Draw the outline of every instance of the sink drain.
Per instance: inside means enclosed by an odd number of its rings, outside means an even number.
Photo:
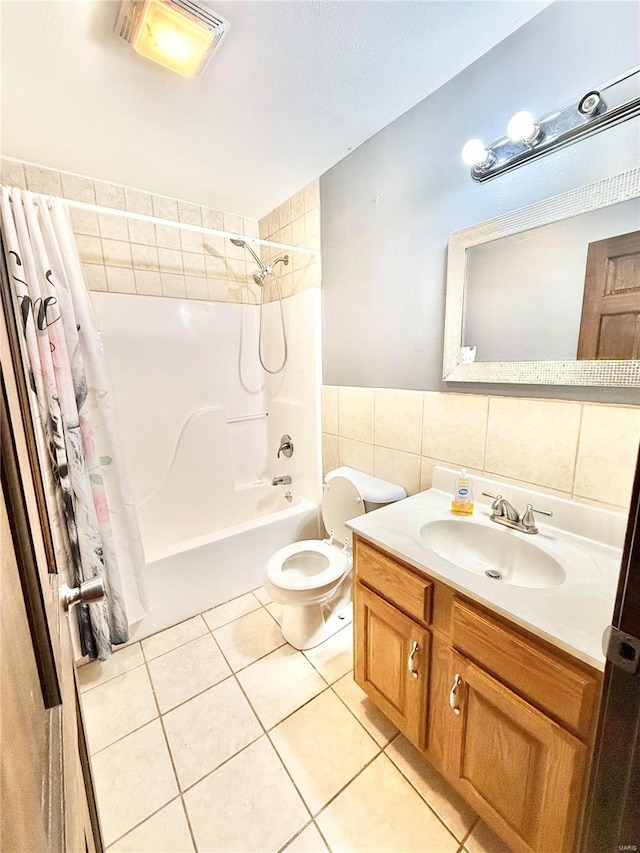
[[[490,578],[493,579],[502,579],[502,575],[500,571],[491,569],[485,571],[485,575]]]

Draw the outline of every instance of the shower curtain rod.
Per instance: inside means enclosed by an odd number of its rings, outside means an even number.
[[[70,207],[82,210],[92,211],[98,213],[127,217],[160,225],[211,235],[243,240],[249,243],[273,247],[278,249],[292,251],[314,256],[318,254],[317,250],[305,249],[294,246],[247,236],[233,232],[228,232],[156,217],[144,214],[107,207],[85,202],[81,202],[50,195],[32,192],[32,196],[46,200],[53,198],[58,198]],[[6,185],[0,185],[12,189],[19,189]]]

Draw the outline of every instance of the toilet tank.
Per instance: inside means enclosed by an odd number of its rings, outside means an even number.
[[[364,502],[365,512],[369,512],[396,501],[401,500],[407,497],[406,491],[402,486],[365,473],[347,466],[343,466],[327,472],[324,481],[329,482],[334,476],[343,477],[351,481],[357,489]]]

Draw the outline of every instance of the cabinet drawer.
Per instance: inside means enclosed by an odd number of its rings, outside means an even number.
[[[509,628],[466,602],[454,600],[451,625],[453,645],[471,659],[479,663],[528,700],[538,706],[585,738],[590,736],[597,711],[600,677],[597,671],[573,665],[562,657]]]
[[[427,624],[430,622],[433,585],[431,581],[422,578],[357,538],[355,564],[357,578],[409,615]]]

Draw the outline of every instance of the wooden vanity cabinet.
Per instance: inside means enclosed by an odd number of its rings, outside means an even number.
[[[354,598],[354,618],[359,629],[355,637],[355,679],[390,720],[414,743],[421,746],[424,742],[427,714],[427,696],[429,667],[430,633],[374,593],[358,584]]]
[[[601,677],[599,672],[458,595],[442,583],[432,580],[355,536],[354,630],[355,634],[355,680],[386,715],[431,762],[490,826],[518,853],[573,853],[583,798],[586,769],[596,723]]]

